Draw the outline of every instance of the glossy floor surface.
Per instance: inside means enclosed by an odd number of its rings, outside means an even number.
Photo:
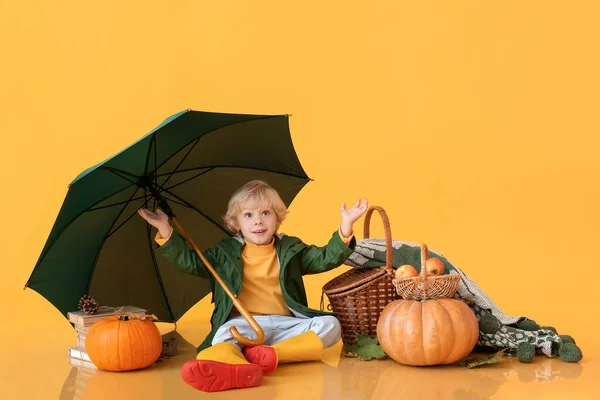
[[[178,329],[178,348],[176,356],[161,360],[145,370],[121,373],[115,373],[70,366],[65,347],[57,345],[60,339],[43,348],[24,351],[17,357],[18,349],[4,350],[4,355],[14,359],[3,358],[0,371],[2,378],[1,399],[107,399],[111,400],[132,399],[196,399],[203,398],[226,399],[357,399],[455,399],[459,400],[490,399],[600,399],[600,370],[594,353],[585,357],[582,362],[573,364],[540,356],[531,364],[523,364],[512,358],[505,358],[501,363],[472,369],[456,366],[419,368],[400,365],[391,360],[365,361],[340,356],[341,342],[325,352],[322,362],[284,365],[265,377],[261,387],[207,394],[197,391],[183,382],[180,376],[180,369],[184,362],[195,357],[195,348],[187,340],[194,342],[206,331],[190,329],[184,332]]]

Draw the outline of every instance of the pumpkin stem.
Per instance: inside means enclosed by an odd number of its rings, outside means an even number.
[[[119,319],[121,321],[128,321],[129,319],[129,317],[125,315],[121,315]]]

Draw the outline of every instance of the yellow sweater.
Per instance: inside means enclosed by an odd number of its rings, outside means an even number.
[[[279,275],[280,269],[274,245],[274,239],[269,245],[260,246],[247,242],[242,250],[243,268],[242,288],[238,298],[244,307],[253,315],[280,315],[289,316],[293,315],[287,306],[283,297],[279,281]],[[240,315],[235,307],[230,314],[235,315]]]
[[[253,315],[278,315],[293,316],[283,298],[279,281],[279,277],[280,267],[278,261],[273,239],[268,245],[260,246],[246,241],[242,251],[243,265],[243,271],[242,288],[238,298],[246,310]],[[161,246],[169,240],[170,235],[164,239],[158,232],[154,240]],[[353,235],[347,238],[342,235],[340,229],[339,234],[343,241],[348,245]],[[233,308],[229,316],[234,316],[239,315],[237,309]]]

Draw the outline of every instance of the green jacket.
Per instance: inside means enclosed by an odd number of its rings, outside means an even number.
[[[283,297],[289,308],[309,317],[336,314],[309,309],[302,276],[324,272],[340,266],[351,254],[356,244],[354,236],[348,246],[341,239],[337,230],[326,246],[320,247],[304,244],[299,238],[285,235],[275,235],[275,248],[280,264],[280,280]],[[212,329],[198,349],[198,352],[210,346],[217,329],[225,323],[234,304],[224,290],[215,281],[202,261],[181,235],[173,233],[172,237],[163,245],[156,250],[182,272],[206,278],[211,279],[213,288],[213,301],[215,305],[211,320]],[[243,265],[242,254],[243,243],[235,238],[228,238],[221,241],[213,248],[207,250],[202,253],[232,292],[239,296],[242,287]]]

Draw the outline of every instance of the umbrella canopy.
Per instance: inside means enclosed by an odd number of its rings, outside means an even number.
[[[247,115],[205,112],[186,110],[170,117],[141,139],[116,155],[84,171],[73,180],[45,245],[26,286],[41,294],[66,316],[68,312],[76,310],[80,297],[87,293],[104,306],[134,305],[149,310],[163,322],[174,322],[211,290],[210,281],[182,273],[155,254],[154,229],[136,214],[140,207],[155,208],[156,204],[151,191],[156,190],[165,198],[198,247],[203,250],[232,234],[226,230],[222,217],[233,192],[247,182],[256,179],[264,180],[277,190],[286,205],[290,204],[297,194],[310,179],[303,170],[292,143],[287,115]]]

